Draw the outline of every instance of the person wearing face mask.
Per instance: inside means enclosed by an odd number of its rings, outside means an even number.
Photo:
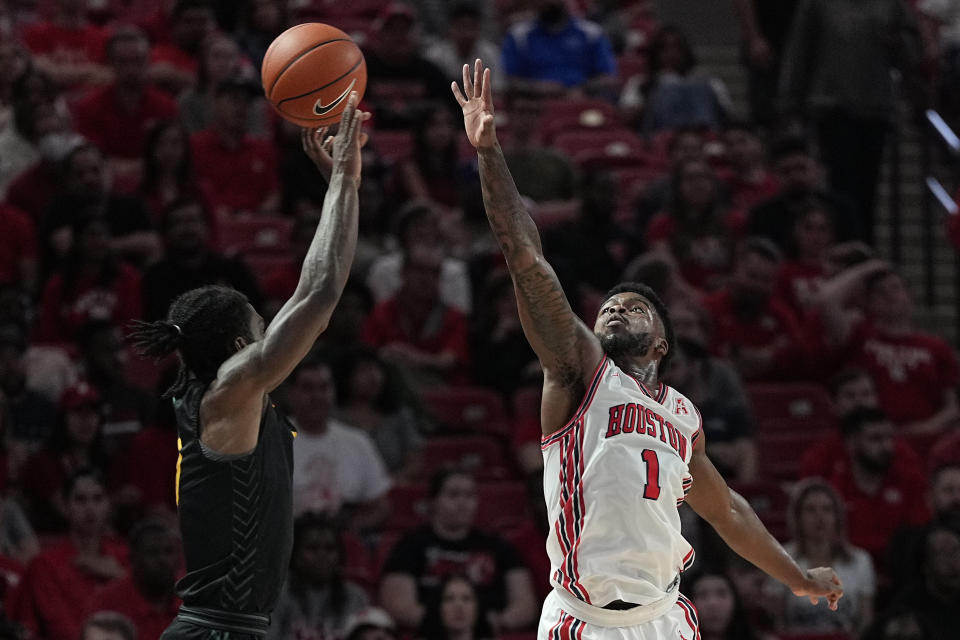
[[[534,4],[536,11],[535,18],[519,22],[510,29],[503,42],[502,53],[503,69],[508,77],[512,90],[533,92],[557,97],[572,93],[608,95],[613,92],[616,70],[616,64],[610,42],[599,25],[572,16],[566,0],[538,0]]]

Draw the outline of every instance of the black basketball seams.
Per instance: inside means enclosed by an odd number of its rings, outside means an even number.
[[[276,103],[277,108],[279,109],[281,105],[287,102],[303,98],[322,90],[342,80],[356,70],[360,65],[365,63],[365,60],[362,53],[355,64],[340,76],[325,84],[303,94],[289,97],[282,100]]]
[[[270,89],[266,93],[268,97],[272,96],[272,93],[277,83],[287,69],[304,56],[320,47],[333,42],[345,41],[354,42],[349,38],[337,38],[325,41],[316,44],[304,50],[291,59],[287,63],[276,75]]]

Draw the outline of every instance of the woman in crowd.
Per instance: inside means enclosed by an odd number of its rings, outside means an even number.
[[[812,607],[806,602],[800,602],[790,594],[785,593],[782,626],[783,631],[791,633],[816,633],[845,632],[858,636],[872,621],[876,578],[870,555],[865,551],[850,544],[846,536],[845,509],[842,500],[832,486],[817,478],[811,478],[801,482],[795,487],[788,510],[788,519],[792,540],[783,546],[803,569],[820,566],[833,566],[844,585],[844,606],[834,612],[829,612],[823,604]]]
[[[730,578],[722,573],[708,570],[693,577],[683,588],[684,593],[688,594],[698,612],[699,629],[702,640],[765,640],[758,637],[749,623],[738,595]]]
[[[454,574],[445,578],[440,587],[439,602],[433,604],[424,619],[424,623],[420,636],[424,640],[487,640],[494,637],[487,613],[483,611],[478,598],[475,586],[466,576]]]
[[[138,190],[140,196],[148,206],[156,227],[161,227],[161,213],[175,202],[197,198],[199,191],[193,170],[188,131],[182,122],[173,120],[156,122],[148,131],[143,160],[143,177]]]

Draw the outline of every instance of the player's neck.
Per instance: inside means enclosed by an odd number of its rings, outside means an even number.
[[[657,361],[644,359],[640,360],[635,360],[631,359],[620,362],[614,361],[619,368],[638,380],[649,388],[655,388],[659,382]]]

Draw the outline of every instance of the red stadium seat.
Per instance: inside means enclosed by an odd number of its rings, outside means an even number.
[[[244,256],[244,261],[252,272],[260,287],[263,288],[267,279],[278,269],[294,263],[294,259],[291,255],[276,253],[252,253]]]
[[[747,483],[730,482],[731,488],[746,499],[762,521],[775,537],[782,541],[788,537],[787,525],[787,508],[789,500],[788,496],[776,483],[758,481]]]
[[[553,147],[566,154],[578,164],[585,168],[601,168],[614,169],[622,167],[632,167],[651,166],[652,162],[643,141],[627,128],[606,130],[588,130],[568,131],[557,135],[553,142]]]
[[[377,583],[377,577],[374,571],[373,558],[362,540],[355,534],[347,532],[342,536],[344,554],[343,563],[343,573],[344,577],[363,586],[367,590],[369,595],[374,595],[373,590]]]
[[[384,527],[386,530],[399,531],[409,529],[424,523],[427,518],[427,487],[425,483],[398,483],[393,486],[389,493],[389,502],[392,510]]]
[[[757,431],[756,438],[758,453],[758,467],[760,475],[764,480],[782,482],[792,482],[798,480],[801,457],[817,440],[820,432],[802,431],[796,433],[782,432],[765,433],[761,430]]]
[[[249,254],[253,252],[264,253],[281,253],[288,252],[290,247],[290,239],[293,223],[291,219],[275,217],[252,217],[235,217],[224,220],[219,224],[218,235],[220,246],[222,251],[229,254]]]
[[[586,130],[621,129],[624,125],[616,108],[608,102],[588,99],[580,100],[556,99],[548,102],[544,105],[541,121],[541,131],[545,141],[550,141],[558,134],[565,131]]]
[[[464,436],[434,437],[426,441],[422,454],[423,463],[419,475],[425,480],[444,467],[453,466],[467,470],[482,479],[508,479],[514,476],[514,470],[505,454],[501,441],[487,436]]]
[[[508,430],[508,421],[501,396],[497,392],[481,387],[458,387],[423,391],[420,396],[427,409],[445,430],[505,435]]]
[[[528,509],[528,494],[525,485],[520,482],[482,482],[478,484],[479,502],[476,522],[478,527],[491,531],[500,531],[504,529],[518,526],[530,517]]]
[[[750,399],[758,433],[784,432],[789,433],[814,432],[818,434],[836,428],[836,419],[833,413],[832,401],[827,391],[818,384],[805,383],[758,384],[747,385],[747,392]]]

